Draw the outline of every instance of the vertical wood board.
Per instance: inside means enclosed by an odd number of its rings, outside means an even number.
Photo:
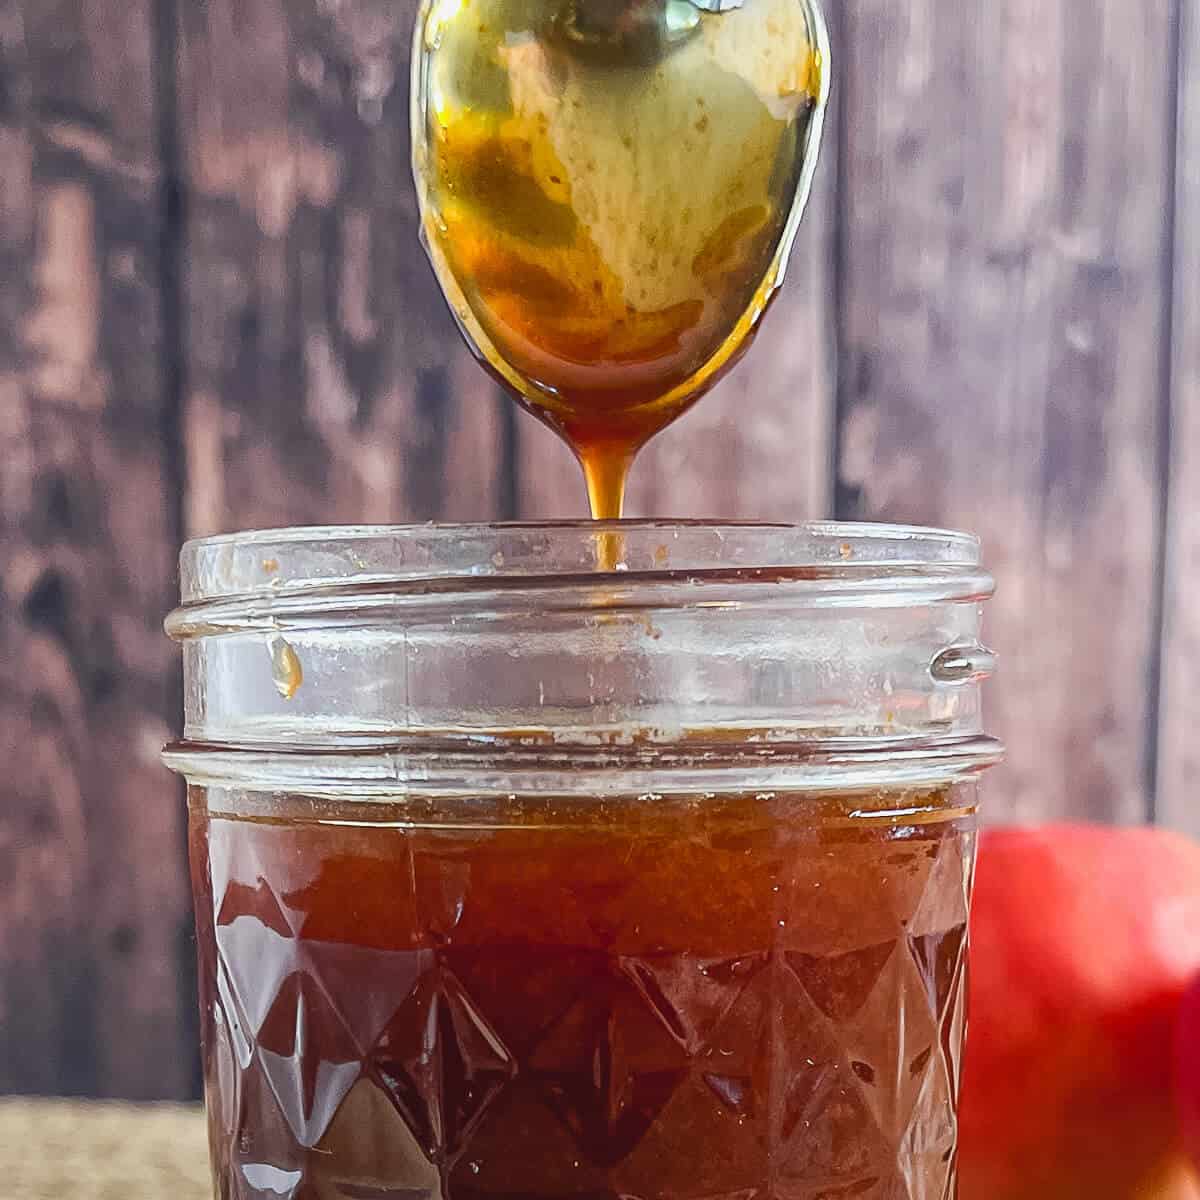
[[[413,6],[375,0],[213,0],[180,6],[180,119],[187,190],[185,425],[189,533],[291,524],[403,520],[494,518],[511,506],[503,412],[494,385],[473,365],[458,338],[418,241],[418,222],[409,166],[408,73]]]
[[[1157,780],[1157,818],[1162,824],[1200,835],[1200,744],[1195,711],[1195,683],[1200,674],[1200,559],[1200,219],[1200,17],[1193,3],[1180,5],[1181,22],[1177,108],[1178,125],[1173,282],[1173,342],[1170,426],[1171,466],[1167,535]]]
[[[175,702],[175,657],[160,628],[172,595],[177,524],[162,385],[159,279],[162,228],[151,9],[147,0],[112,7],[73,0],[0,3],[0,268],[0,761],[6,765],[0,816],[0,1090],[145,1097],[190,1095],[194,1077],[193,1001],[182,956],[188,916],[179,791],[157,760]]]
[[[1001,590],[990,611],[990,634],[1001,654],[1001,675],[991,688],[990,724],[1009,744],[1010,758],[989,791],[992,818],[1084,817],[1137,822],[1148,812],[1159,565],[1165,265],[1169,242],[1172,4],[1014,0],[988,5],[948,5],[932,0],[844,0],[850,58],[843,81],[842,359],[839,452],[839,516],[963,526],[981,533]]]

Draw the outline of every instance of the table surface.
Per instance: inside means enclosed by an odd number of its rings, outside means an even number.
[[[51,1100],[0,1099],[0,1177],[4,1196],[29,1200],[212,1200],[203,1113],[198,1107],[129,1105]]]
[[[0,1197],[15,1200],[212,1200],[204,1115],[199,1106],[158,1105],[140,1106],[113,1103],[0,1097]],[[1200,1200],[1190,1175],[1180,1176],[1163,1190],[1140,1200]]]

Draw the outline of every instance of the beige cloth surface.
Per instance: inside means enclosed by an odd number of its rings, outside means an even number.
[[[212,1200],[204,1118],[201,1108],[169,1105],[139,1106],[110,1103],[0,1098],[0,1200]],[[1180,1173],[1161,1189],[1154,1189],[1140,1200],[1200,1200],[1189,1173]]]
[[[128,1105],[0,1098],[0,1195],[5,1200],[212,1200],[203,1114],[198,1107]]]

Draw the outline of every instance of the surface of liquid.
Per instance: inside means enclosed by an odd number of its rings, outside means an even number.
[[[416,1200],[551,1197],[663,1200],[951,1197],[962,1024],[965,936],[974,839],[972,790],[842,796],[733,796],[688,802],[668,800],[473,803],[474,817],[394,806],[271,798],[237,813],[210,814],[204,789],[191,789],[191,851],[197,900],[206,1084],[217,1196]]]
[[[728,13],[708,13],[686,0],[436,0],[425,7],[417,41],[415,160],[427,245],[443,288],[475,352],[515,395],[564,437],[583,463],[595,518],[620,517],[626,472],[639,448],[705,392],[745,349],[778,283],[800,217],[816,150],[824,65],[816,14],[807,0],[752,0]]]

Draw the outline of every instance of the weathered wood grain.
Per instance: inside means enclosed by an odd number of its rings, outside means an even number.
[[[189,1094],[194,1074],[193,1001],[179,968],[188,916],[179,792],[156,760],[175,701],[174,657],[159,624],[171,600],[176,521],[162,386],[159,280],[162,227],[150,3],[136,0],[117,6],[71,0],[0,0],[0,734],[0,1090],[151,1096]]]
[[[836,85],[814,191],[792,257],[785,285],[766,316],[751,352],[716,389],[642,450],[631,476],[626,502],[628,516],[796,521],[831,516],[833,489],[832,439],[835,404],[835,235],[838,144]],[[557,437],[536,419],[521,413],[517,424],[518,504],[521,515],[532,518],[579,518],[587,515],[587,500],[579,466]],[[834,45],[835,79],[841,47]]]
[[[1200,835],[1200,744],[1196,716],[1196,681],[1200,676],[1200,560],[1200,225],[1196,222],[1200,209],[1200,17],[1194,4],[1182,4],[1180,10],[1177,158],[1173,268],[1172,375],[1170,422],[1171,467],[1167,532],[1157,777],[1157,818],[1164,824]]]
[[[1009,0],[985,5],[845,0],[841,313],[840,516],[961,525],[981,532],[1002,589],[990,612],[990,635],[1003,655],[1001,675],[991,692],[989,725],[1009,742],[1010,760],[989,791],[993,818],[1085,817],[1133,821],[1147,816],[1159,563],[1165,266],[1169,236],[1172,3],[1099,0],[1083,6],[1060,0]]]
[[[189,487],[188,526],[193,535],[236,527],[408,519],[484,519],[504,515],[512,497],[502,434],[506,418],[492,382],[469,363],[418,243],[416,204],[409,171],[408,64],[414,5],[382,0],[212,0],[180,6],[179,92],[183,158],[188,187],[185,256],[187,332],[185,430]]]
[[[178,793],[156,757],[177,712],[175,655],[158,630],[174,592],[173,552],[182,533],[293,522],[582,515],[585,501],[576,466],[549,433],[502,401],[458,340],[419,247],[408,168],[406,71],[413,4],[382,0],[0,0],[0,765],[0,1090],[176,1097],[194,1087],[194,1016]],[[988,722],[1010,742],[1011,760],[989,789],[993,817],[1139,820],[1149,814],[1155,745],[1158,818],[1196,832],[1200,762],[1189,714],[1190,681],[1200,668],[1200,618],[1188,598],[1200,575],[1200,36],[1195,6],[1164,0],[1005,0],[989,5],[843,0],[832,4],[840,105],[787,286],[750,357],[726,384],[648,449],[632,483],[632,513],[794,519],[828,512],[836,462],[838,516],[949,523],[979,529],[1002,586],[989,625],[1004,658]],[[165,188],[164,167],[183,170],[179,206]],[[1171,19],[1183,13],[1178,96]],[[1169,397],[1170,508],[1162,524]],[[1165,596],[1158,705],[1158,608]]]

